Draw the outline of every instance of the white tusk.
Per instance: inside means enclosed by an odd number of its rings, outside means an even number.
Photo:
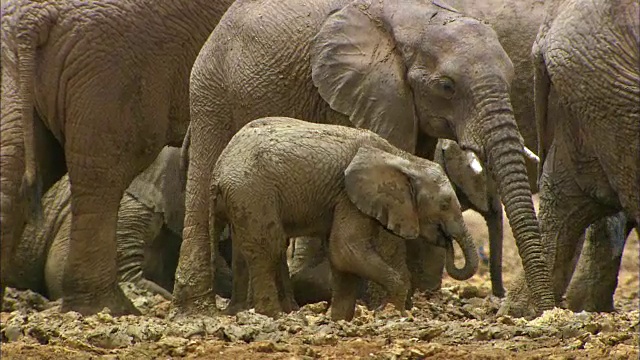
[[[541,162],[540,161],[539,157],[532,151],[528,148],[529,147],[524,146],[524,153],[526,157],[533,161],[537,163]]]
[[[476,154],[468,150],[467,154],[467,158],[469,162],[471,168],[474,172],[474,173],[478,175],[482,174],[483,170],[482,164],[481,163]]]

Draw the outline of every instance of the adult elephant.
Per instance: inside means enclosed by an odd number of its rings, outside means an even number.
[[[578,246],[580,237],[589,225],[623,210],[637,224],[640,217],[640,79],[640,19],[638,15],[640,8],[638,0],[598,0],[587,2],[567,0],[548,2],[545,19],[533,47],[537,128],[540,135],[539,152],[543,167],[540,183],[540,216],[543,242],[549,250],[556,301],[560,302],[573,273],[572,259]],[[520,280],[509,294],[500,312],[521,315],[527,314],[529,297],[526,285]],[[547,117],[548,103],[556,95],[566,115],[553,122]]]
[[[527,276],[540,310],[553,308],[553,300],[523,155],[523,141],[514,118],[509,96],[513,67],[492,29],[481,21],[466,16],[437,1],[295,0],[284,2],[274,0],[240,1],[232,5],[201,50],[191,73],[190,94],[192,120],[184,238],[174,287],[174,305],[183,312],[202,311],[201,307],[213,304],[207,219],[208,209],[206,203],[210,173],[220,153],[236,131],[252,119],[272,115],[293,117],[315,122],[341,124],[371,129],[405,151],[431,158],[438,137],[456,139],[464,149],[476,153],[493,173],[514,232]]]
[[[95,313],[108,306],[115,315],[138,312],[117,285],[116,256],[116,222],[118,207],[124,191],[135,176],[150,165],[165,144],[180,146],[189,122],[188,98],[188,74],[200,48],[232,1],[226,0],[55,1],[51,0],[40,2],[17,0],[7,2],[2,9],[2,68],[1,153],[0,157],[2,266],[1,280],[3,286],[10,270],[6,265],[24,228],[30,202],[31,213],[39,214],[40,195],[68,170],[71,186],[71,202],[72,220],[70,249],[63,282],[62,311],[72,310],[85,314]]]

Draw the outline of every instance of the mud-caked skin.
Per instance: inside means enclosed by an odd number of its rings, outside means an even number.
[[[227,222],[232,228],[234,282],[230,308],[241,308],[249,301],[258,312],[273,316],[288,308],[287,302],[292,293],[285,256],[288,239],[301,236],[327,238],[332,279],[331,315],[333,319],[351,319],[354,315],[358,277],[373,280],[383,286],[389,295],[388,301],[400,309],[404,309],[410,285],[410,275],[406,265],[405,239],[424,237],[425,241],[437,242],[433,234],[442,233],[448,238],[446,269],[452,277],[462,280],[469,278],[476,272],[478,264],[477,249],[466,228],[455,192],[439,164],[403,152],[371,131],[336,125],[315,124],[290,118],[279,117],[258,119],[247,124],[230,141],[212,170],[210,192],[212,238],[216,240]],[[465,265],[458,270],[453,263],[453,240],[457,241],[464,253]],[[370,241],[378,237],[385,245],[374,250]]]
[[[145,289],[171,299],[182,233],[182,220],[184,216],[184,189],[179,181],[180,169],[180,148],[165,147],[151,166],[134,179],[122,198],[118,214],[117,233],[118,280],[133,282]],[[12,260],[11,275],[7,285],[15,288],[35,290],[53,300],[63,297],[62,286],[64,267],[69,253],[71,220],[69,176],[65,175],[43,195],[43,220],[40,224],[32,218],[28,223]],[[224,259],[220,258],[216,260],[221,270],[216,275],[216,290],[220,294],[229,298],[231,274]]]
[[[458,144],[450,140],[439,139],[433,160],[442,167],[453,185],[463,211],[470,209],[480,213],[485,219],[489,232],[490,256],[490,266],[493,294],[500,297],[504,296],[504,289],[502,283],[502,254],[503,232],[502,205],[492,179],[481,167],[477,159],[461,149]],[[316,301],[327,300],[330,293],[330,274],[325,249],[319,245],[321,241],[309,238],[296,238],[289,263],[291,267],[291,274],[296,300],[303,304]],[[411,273],[412,290],[433,291],[440,288],[445,262],[445,248],[424,244],[419,241],[412,240],[407,243],[408,252],[407,265]],[[362,298],[369,307],[375,308],[383,304],[379,301],[384,297],[384,291],[374,283],[367,282],[362,293]],[[384,247],[384,242],[374,242],[374,247]],[[406,308],[410,308],[409,301]]]
[[[635,0],[598,0],[586,2],[573,0],[547,2],[546,16],[533,48],[536,119],[539,136],[539,155],[543,165],[540,182],[540,218],[544,244],[548,251],[556,303],[560,303],[573,273],[573,261],[581,236],[589,225],[622,211],[637,224],[640,214],[640,73],[637,65],[640,61],[640,19],[638,15],[640,4]],[[515,283],[499,313],[525,315],[529,313],[529,292],[520,278]],[[556,121],[546,116],[549,102],[555,95],[565,114]]]
[[[211,301],[207,278],[211,276],[206,203],[211,169],[235,132],[251,120],[267,116],[287,116],[311,122],[337,124],[369,129],[399,148],[432,160],[437,138],[455,139],[463,149],[475,152],[494,178],[512,228],[537,305],[542,310],[551,309],[554,303],[525,164],[524,145],[515,120],[509,95],[514,69],[496,34],[489,25],[451,9],[443,1],[295,0],[285,2],[273,0],[239,0],[230,7],[203,47],[192,69],[190,86],[191,132],[184,240],[177,273],[174,302],[177,308],[190,309]]]
[[[17,246],[29,214],[41,214],[40,197],[68,170],[71,185],[72,221],[69,251],[64,273],[62,309],[91,314],[108,307],[114,315],[139,313],[118,287],[116,228],[118,208],[125,190],[136,176],[149,166],[165,145],[180,146],[189,122],[188,81],[192,65],[201,47],[233,0],[155,0],[41,1],[13,0],[2,4],[2,61],[0,170],[1,284],[3,288],[9,274],[8,263]]]

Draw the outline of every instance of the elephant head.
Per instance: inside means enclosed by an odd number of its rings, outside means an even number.
[[[313,81],[323,99],[335,110],[348,116],[354,126],[370,129],[405,151],[415,153],[419,133],[432,137],[456,140],[463,150],[473,152],[488,169],[495,180],[514,233],[529,285],[540,311],[553,308],[554,298],[525,166],[525,148],[514,117],[509,94],[514,71],[511,61],[502,47],[494,30],[480,20],[466,16],[438,1],[408,0],[355,0],[346,6],[331,13],[311,42],[310,57]]]
[[[454,190],[442,168],[434,162],[407,154],[407,159],[373,147],[363,146],[358,151],[345,171],[345,188],[349,198],[363,213],[376,219],[390,231],[405,239],[414,239],[421,237],[433,243],[437,243],[440,236],[444,236],[447,240],[444,245],[447,249],[446,268],[451,277],[458,280],[466,280],[476,273],[478,266],[478,254],[474,242],[467,229],[462,216],[462,211]],[[464,253],[465,263],[462,269],[455,268],[453,244],[452,239],[458,243]]]
[[[489,210],[488,185],[488,178],[475,154],[471,152],[464,152],[459,145],[453,141],[446,139],[440,139],[436,147],[436,152],[434,156],[436,162],[440,164],[444,169],[452,183],[456,185],[475,207],[480,210],[486,212]]]

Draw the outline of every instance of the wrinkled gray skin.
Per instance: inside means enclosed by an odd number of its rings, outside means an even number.
[[[477,249],[466,227],[455,192],[442,168],[438,164],[401,151],[371,131],[349,127],[311,123],[289,118],[279,117],[254,120],[236,133],[220,156],[212,173],[210,205],[212,216],[208,223],[213,230],[212,239],[218,239],[226,223],[231,225],[233,244],[233,291],[229,307],[235,311],[246,308],[249,298],[258,312],[271,316],[290,309],[291,286],[285,259],[288,238],[310,236],[328,239],[328,251],[333,281],[330,313],[334,320],[353,319],[359,277],[373,280],[384,287],[389,295],[389,302],[404,310],[410,286],[410,275],[406,265],[405,239],[423,239],[434,244],[438,242],[436,234],[446,236],[446,271],[455,279],[464,280],[474,275],[478,265]],[[455,268],[452,240],[457,242],[464,254],[465,264],[462,268]],[[371,243],[372,238],[379,238],[381,246],[374,250]]]
[[[118,213],[117,234],[117,257],[119,281],[133,282],[146,289],[170,299],[182,236],[182,220],[184,216],[184,189],[179,181],[180,171],[180,148],[165,147],[151,166],[135,178],[123,196]],[[6,285],[18,288],[26,288],[39,292],[53,300],[63,297],[62,286],[64,266],[69,253],[71,221],[69,177],[65,175],[47,191],[43,198],[44,221],[39,226],[33,219],[26,225],[23,237],[13,258],[11,277]],[[230,272],[224,259],[216,259],[221,270],[216,278],[216,290],[220,294],[229,298],[231,286]]]
[[[25,223],[30,216],[42,216],[41,196],[68,170],[71,185],[72,221],[69,254],[62,286],[63,292],[62,309],[90,315],[108,307],[114,315],[139,313],[118,287],[116,228],[118,208],[125,190],[136,176],[150,165],[166,144],[180,146],[189,122],[188,81],[190,70],[199,50],[232,0],[156,0],[38,1],[16,0],[6,2],[2,8],[2,84],[0,164],[1,284],[3,289],[10,271],[7,265],[21,238]]]
[[[515,121],[509,96],[514,67],[489,25],[428,1],[371,0],[293,0],[285,2],[273,0],[239,0],[231,6],[202,49],[193,67],[190,86],[191,113],[192,117],[184,241],[182,245],[173,304],[184,312],[212,302],[210,260],[208,237],[206,196],[210,173],[218,157],[235,132],[250,120],[269,115],[289,116],[313,122],[339,124],[370,129],[401,149],[432,160],[437,138],[455,139],[466,150],[475,152],[493,175],[512,226],[519,251],[540,310],[553,308],[553,300],[523,155],[523,141]]]
[[[568,308],[576,312],[581,311],[610,312],[615,310],[613,298],[617,285],[618,275],[624,246],[629,235],[635,224],[626,217],[624,213],[620,213],[600,220],[587,229],[584,242],[581,251],[575,253],[579,260],[574,259],[574,264],[577,260],[577,265],[566,294],[566,300]]]
[[[544,0],[449,0],[448,3],[460,11],[488,22],[495,31],[501,44],[514,65],[514,76],[511,86],[511,101],[515,118],[526,145],[531,149],[537,149],[537,137],[535,123],[533,83],[533,73],[531,69],[531,48],[544,17]],[[319,245],[323,242],[319,239],[302,238],[296,240],[295,252],[289,262],[296,299],[301,304],[326,300],[330,297],[329,275],[323,272],[329,269],[325,256]],[[433,282],[442,271],[445,262],[441,259],[444,250],[434,247],[425,252],[429,258],[428,263],[433,265],[430,270],[416,269],[424,271],[425,275],[422,279],[417,280],[424,290],[433,290],[440,287],[440,282]],[[461,191],[465,186],[459,186],[461,177],[453,177],[448,171],[448,175],[452,180],[461,203],[464,208],[468,199],[476,208],[483,209],[478,204],[485,203],[485,199],[477,199],[485,193],[476,190]],[[497,219],[502,213],[497,214],[493,213],[482,213],[487,223],[491,238],[502,237],[502,220]],[[504,291],[497,268],[502,261],[492,261],[492,287],[494,295],[504,296]],[[537,161],[530,160],[526,162],[531,188],[537,191]],[[494,204],[492,210],[502,205],[493,201],[499,201],[497,191],[489,196],[489,201]],[[555,117],[557,104],[553,100],[550,106],[550,117]],[[471,176],[477,183],[465,185],[468,189],[481,185],[477,176]],[[440,258],[439,266],[430,260]],[[497,244],[503,241],[499,240],[489,244]],[[490,253],[498,255],[499,249]]]
[[[539,135],[539,154],[543,165],[540,183],[540,206],[539,213],[544,242],[549,254],[556,304],[560,303],[574,271],[572,261],[580,244],[581,236],[589,225],[622,211],[637,223],[640,218],[640,72],[640,5],[637,0],[597,0],[588,2],[569,0],[565,1],[550,1],[547,6],[547,15],[533,47],[537,128]],[[513,286],[500,312],[515,315],[529,315],[530,311],[528,290],[521,277]],[[564,110],[565,115],[555,122],[547,116],[549,99],[556,96]]]

